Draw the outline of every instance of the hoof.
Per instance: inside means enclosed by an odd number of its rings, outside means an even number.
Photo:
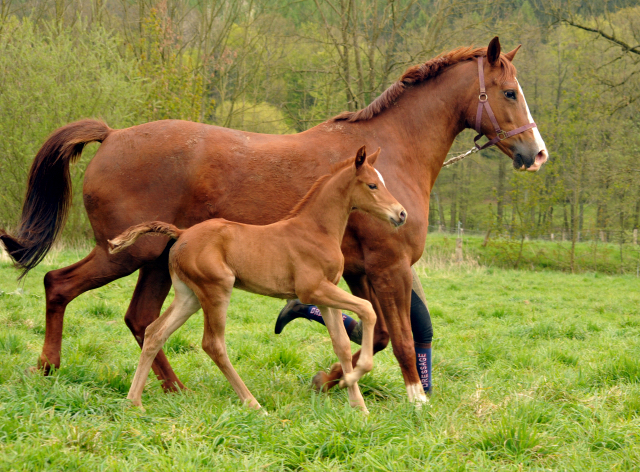
[[[355,409],[360,411],[365,415],[369,415],[369,411],[364,403],[365,402],[358,402],[354,403],[350,403],[350,406]]]
[[[58,369],[59,365],[52,364],[42,355],[38,360],[37,366],[32,368],[34,372],[37,371],[42,371],[43,375],[48,376],[54,369]]]
[[[178,380],[174,381],[171,381],[165,380],[162,384],[163,391],[166,393],[173,393],[181,391],[191,391]]]
[[[128,408],[134,408],[139,409],[139,411],[143,413],[146,412],[146,411],[141,402],[142,401],[136,401],[130,400],[128,406]]]
[[[316,374],[313,379],[312,383],[317,392],[326,392],[332,388],[339,383],[339,379],[343,376],[339,374],[341,367],[340,363],[334,363],[329,373],[328,374],[321,371]]]
[[[328,385],[330,381],[328,374],[324,372],[320,371],[313,377],[312,381],[312,385],[314,389],[318,392],[322,392],[326,393],[329,389]]]
[[[36,366],[32,366],[26,369],[25,368],[25,373],[30,374],[43,374],[44,372],[44,370],[40,367]]]
[[[421,411],[423,408],[430,409],[432,406],[428,399],[425,401],[415,401],[414,404],[414,408],[419,411]]]
[[[243,406],[247,407],[247,408],[266,413],[266,412],[255,398],[251,398],[253,399],[246,400],[243,402]]]

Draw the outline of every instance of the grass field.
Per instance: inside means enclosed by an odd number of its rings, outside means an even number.
[[[61,369],[48,378],[24,372],[35,363],[44,339],[44,306],[42,277],[47,270],[76,261],[80,255],[68,250],[48,260],[29,275],[21,292],[15,280],[16,272],[6,263],[0,263],[0,470],[17,470],[283,470],[637,470],[640,460],[640,280],[634,277],[503,270],[487,268],[420,270],[430,305],[436,337],[434,342],[435,390],[429,407],[417,412],[407,401],[400,372],[390,348],[376,356],[375,369],[360,382],[371,414],[366,418],[349,409],[344,391],[317,396],[310,388],[310,379],[318,369],[327,369],[335,360],[325,327],[299,319],[279,336],[273,335],[273,322],[282,302],[236,291],[230,308],[227,337],[230,357],[251,391],[268,412],[268,416],[242,408],[228,383],[200,347],[203,315],[197,314],[167,342],[167,352],[174,368],[191,392],[164,395],[158,381],[150,379],[144,394],[146,413],[129,407],[125,399],[140,351],[122,320],[135,283],[135,275],[79,297],[67,309]]]

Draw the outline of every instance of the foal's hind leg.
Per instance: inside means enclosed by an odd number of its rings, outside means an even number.
[[[125,322],[133,334],[138,343],[142,348],[146,328],[158,318],[164,301],[171,287],[171,279],[168,268],[168,259],[169,245],[164,251],[161,257],[141,268],[135,290],[132,299],[125,316]],[[172,369],[163,351],[159,350],[151,367],[158,378],[164,381],[162,387],[168,391],[178,388],[185,388]]]
[[[38,363],[38,367],[48,374],[52,367],[60,367],[60,356],[62,341],[63,323],[66,306],[74,299],[86,291],[100,287],[114,280],[132,273],[140,265],[129,258],[109,256],[104,248],[97,246],[83,259],[70,266],[48,272],[44,278],[46,302],[46,328],[44,345]]]
[[[190,288],[175,276],[173,282],[175,293],[175,297],[172,303],[162,316],[148,326],[146,330],[142,351],[139,363],[127,398],[136,406],[141,406],[141,395],[153,361],[156,356],[170,335],[183,324],[192,315],[201,307],[197,297]]]
[[[262,407],[246,386],[229,360],[224,336],[226,323],[227,310],[233,286],[233,279],[231,276],[230,283],[224,283],[206,288],[206,295],[202,296],[204,317],[204,332],[202,344],[203,348],[216,364],[227,379],[243,404],[258,410]]]

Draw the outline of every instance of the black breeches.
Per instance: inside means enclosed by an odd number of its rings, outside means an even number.
[[[412,290],[411,299],[411,309],[410,313],[411,325],[414,341],[416,344],[429,344],[432,342],[433,334],[433,330],[429,311],[426,305],[422,301],[415,291]]]

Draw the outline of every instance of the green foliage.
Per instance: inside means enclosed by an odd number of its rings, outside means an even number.
[[[36,25],[29,20],[10,17],[3,22],[0,33],[0,137],[0,227],[11,227],[17,224],[24,195],[28,171],[34,156],[49,134],[57,128],[72,121],[88,117],[103,118],[112,127],[130,126],[140,118],[137,110],[145,95],[144,87],[137,76],[135,62],[118,50],[119,40],[117,36],[98,27],[88,29],[81,20],[72,27],[60,29],[51,23]],[[82,203],[81,185],[84,169],[95,151],[95,147],[84,153],[82,160],[72,168],[73,188],[73,206],[65,234],[72,239],[85,239],[92,236]]]
[[[197,72],[195,68],[195,59],[189,54],[179,54],[180,48],[180,39],[178,30],[173,20],[168,14],[166,2],[160,2],[157,7],[151,8],[148,16],[142,19],[141,24],[142,31],[139,48],[141,55],[139,62],[139,73],[141,78],[149,82],[149,98],[140,118],[147,121],[153,121],[163,119],[181,119],[195,121],[200,120],[203,91],[203,79]]]
[[[256,132],[286,133],[303,131],[343,110],[361,108],[385,90],[407,67],[435,56],[438,52],[469,44],[485,45],[490,35],[499,34],[505,51],[519,43],[524,44],[515,61],[528,104],[550,151],[550,161],[535,175],[511,172],[509,159],[494,149],[440,172],[430,210],[430,224],[451,229],[460,221],[466,230],[490,231],[494,255],[516,268],[536,265],[556,268],[557,250],[531,255],[531,240],[542,237],[571,242],[590,241],[589,252],[572,245],[563,248],[563,270],[583,271],[590,261],[591,271],[614,272],[606,262],[620,245],[620,272],[635,270],[639,252],[625,252],[640,221],[640,204],[635,156],[640,148],[637,91],[640,87],[636,57],[583,30],[549,22],[549,2],[492,3],[476,2],[364,1],[341,2],[239,1],[210,2],[181,0],[152,2],[76,1],[71,9],[67,0],[26,3],[17,12],[24,17],[11,16],[9,6],[0,8],[0,209],[0,227],[14,227],[18,221],[30,162],[48,134],[65,123],[86,117],[101,117],[114,129],[156,119],[189,119]],[[596,2],[574,12],[587,25],[597,27],[605,19],[619,39],[636,45],[640,7],[626,2],[618,9]],[[91,145],[77,166],[72,167],[74,188],[73,205],[64,238],[87,241],[92,237],[81,197],[82,173],[97,147]],[[454,149],[467,149],[474,133],[468,131],[454,144]]]

